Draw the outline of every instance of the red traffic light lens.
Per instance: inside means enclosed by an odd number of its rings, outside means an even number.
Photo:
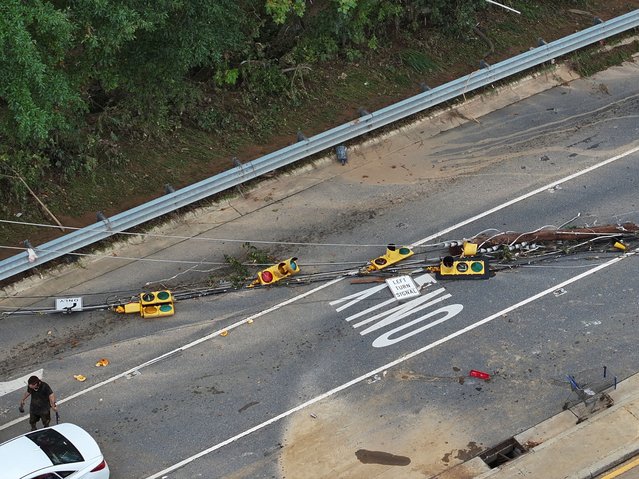
[[[387,260],[381,257],[374,260],[374,263],[381,266],[387,263]]]
[[[269,283],[273,280],[273,274],[269,271],[265,271],[261,273],[262,282]]]

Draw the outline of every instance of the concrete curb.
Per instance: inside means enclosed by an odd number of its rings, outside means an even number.
[[[567,410],[513,437],[522,445],[533,444],[526,453],[493,469],[481,472],[476,475],[459,475],[464,469],[451,468],[451,472],[456,469],[455,474],[438,476],[438,479],[457,478],[462,477],[478,479],[500,479],[526,477],[560,477],[564,479],[591,479],[639,454],[639,374],[635,374],[618,384],[617,389],[606,392],[615,401],[614,405],[597,413],[583,421],[576,423],[579,416]],[[578,469],[577,472],[554,476],[549,470],[550,464],[557,468],[558,462],[557,458]],[[624,436],[633,438],[625,445],[607,450],[606,446],[611,436],[620,441],[624,441]],[[601,448],[598,443],[596,449],[588,449],[588,440],[592,440],[601,440]],[[578,450],[584,453],[580,456],[574,454],[575,445],[579,445]],[[627,420],[629,416],[637,421]],[[476,463],[471,470],[477,470]]]
[[[602,474],[636,456],[639,452],[639,440],[637,440],[632,443],[622,448],[616,450],[609,455],[607,459],[599,461],[589,466],[566,478],[567,479],[591,479]]]

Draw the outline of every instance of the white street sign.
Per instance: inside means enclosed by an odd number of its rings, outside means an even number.
[[[409,275],[405,275],[387,279],[386,280],[390,290],[397,300],[405,300],[421,296],[420,295],[419,289],[414,280]]]
[[[70,298],[56,298],[56,311],[66,311],[71,312],[78,311],[82,311],[83,307],[82,302],[82,297],[74,297]]]

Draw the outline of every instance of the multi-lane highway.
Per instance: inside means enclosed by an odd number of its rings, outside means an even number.
[[[7,382],[40,370],[57,394],[62,419],[86,427],[100,443],[115,478],[415,478],[432,477],[560,411],[571,395],[567,373],[588,382],[597,379],[603,368],[620,380],[639,370],[639,351],[636,347],[637,309],[637,251],[595,248],[588,254],[559,256],[556,260],[516,268],[482,281],[436,281],[431,273],[415,270],[412,277],[422,286],[420,298],[398,304],[384,283],[361,283],[348,276],[301,285],[245,290],[176,303],[176,316],[153,320],[101,311],[54,316],[16,315],[0,319],[2,381]],[[86,304],[96,304],[137,291],[186,288],[215,274],[226,255],[240,255],[245,241],[280,258],[296,256],[303,272],[355,269],[383,252],[387,243],[411,245],[419,257],[438,258],[445,250],[432,245],[489,231],[530,231],[544,227],[639,223],[639,95],[635,63],[587,79],[566,83],[476,119],[467,108],[468,121],[451,130],[459,115],[446,113],[354,150],[346,167],[326,161],[297,174],[284,176],[208,210],[198,212],[85,262],[83,268],[69,269],[23,288],[1,305],[51,305],[55,297],[82,296]],[[27,419],[16,410],[21,391],[0,387],[0,441],[27,430]],[[472,368],[490,373],[490,382],[467,376]],[[107,368],[94,366],[101,357],[110,359]],[[482,107],[497,99],[490,94],[480,101]],[[88,377],[83,383],[73,379],[78,373]]]

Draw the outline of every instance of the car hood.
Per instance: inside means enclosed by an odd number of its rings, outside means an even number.
[[[19,437],[0,445],[0,464],[2,464],[2,477],[6,479],[18,479],[28,474],[45,467],[50,467],[52,463],[44,452],[34,443],[29,439],[25,437]],[[21,458],[17,462],[16,458]]]

